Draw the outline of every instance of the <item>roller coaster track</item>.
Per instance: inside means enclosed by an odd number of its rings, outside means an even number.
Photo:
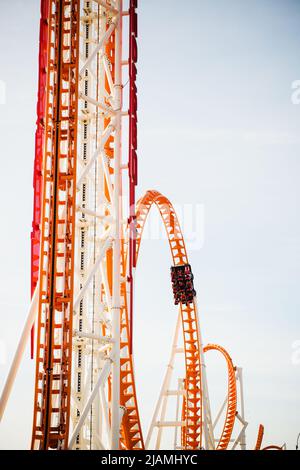
[[[222,433],[217,446],[217,450],[225,450],[228,448],[234,427],[237,409],[237,392],[236,385],[235,368],[231,358],[227,352],[224,348],[218,345],[213,344],[209,344],[203,348],[205,352],[212,350],[218,351],[222,354],[225,359],[227,364],[228,374],[228,390],[227,407],[225,421]]]
[[[34,202],[31,240],[31,295],[38,300],[36,328],[32,330],[31,345],[36,344],[36,366],[32,439],[31,449],[127,449],[140,450],[145,448],[139,412],[134,373],[132,344],[134,319],[133,312],[134,269],[139,255],[145,225],[152,206],[158,209],[167,235],[173,267],[181,269],[189,263],[183,235],[175,210],[169,200],[159,192],[150,189],[135,205],[135,188],[137,184],[137,90],[136,86],[137,38],[137,0],[128,0],[128,10],[124,12],[122,0],[41,0],[38,100],[34,171]],[[223,429],[217,445],[218,451],[227,449],[231,440],[237,412],[236,370],[228,353],[221,346],[210,344],[203,348],[199,324],[196,295],[194,290],[192,300],[179,302],[185,368],[184,387],[177,396],[183,396],[180,427],[182,449],[203,449],[203,435],[207,444],[209,402],[203,354],[213,349],[222,354],[227,363],[228,377],[227,407]],[[1,402],[1,417],[3,412],[34,316],[32,309]],[[124,164],[121,159],[122,135],[122,118],[128,118],[129,142],[128,161]],[[129,58],[124,61],[122,57],[123,17],[129,17]],[[129,206],[126,220],[123,216],[122,171],[128,171]],[[129,109],[124,111],[122,69],[128,67]],[[261,448],[263,430],[260,426],[256,447]],[[282,448],[269,445],[264,450]],[[213,433],[210,448],[215,448]]]
[[[201,375],[200,351],[199,330],[197,312],[195,302],[186,305],[180,304],[180,308],[183,332],[186,376],[185,386],[186,392],[186,429],[184,433],[184,438],[183,447],[189,449],[197,449],[201,448],[202,442],[202,434],[201,430],[202,412]],[[180,225],[173,207],[169,200],[164,196],[158,192],[153,190],[148,192],[140,200],[137,205],[136,216],[136,243],[137,257],[139,252],[142,236],[146,221],[152,205],[157,207],[161,216],[167,235],[170,249],[174,266],[183,265],[188,263],[188,259],[183,236]]]
[[[256,444],[255,446],[255,450],[261,450],[261,447],[264,434],[264,426],[261,424],[260,423],[257,438]]]
[[[55,448],[66,447],[69,423],[71,383],[72,330],[73,304],[74,236],[75,226],[77,135],[77,112],[78,48],[77,44],[79,20],[79,0],[51,0],[49,6],[47,84],[45,136],[45,149],[43,175],[42,215],[41,230],[41,250],[39,284],[39,300],[36,363],[36,378],[32,442],[32,448]]]
[[[180,305],[183,330],[187,382],[186,380],[187,404],[187,421],[184,446],[189,449],[197,449],[201,447],[201,415],[202,411],[201,390],[200,347],[198,333],[196,309],[194,304]],[[121,405],[126,409],[122,423],[122,430],[121,447],[129,449],[144,448],[141,426],[139,416],[134,378],[132,359],[129,353],[130,331],[127,305],[126,301],[122,312],[121,331],[121,372]],[[188,260],[183,237],[177,217],[173,207],[168,199],[156,191],[148,191],[143,198],[138,201],[136,213],[136,260],[138,258],[144,227],[152,205],[156,205],[161,215],[168,238],[174,265],[186,264]],[[122,290],[125,299],[126,282],[122,282]],[[123,264],[125,268],[125,259]]]

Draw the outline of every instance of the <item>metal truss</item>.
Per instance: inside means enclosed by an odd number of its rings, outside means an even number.
[[[41,248],[39,274],[39,301],[37,327],[36,371],[32,444],[32,449],[66,448],[69,427],[71,372],[74,264],[74,249],[76,185],[77,135],[78,97],[77,92],[78,68],[78,48],[79,4],[78,0],[51,0],[49,4],[48,20],[47,89],[45,120],[45,138],[43,162],[43,186],[41,232]]]
[[[242,369],[234,367],[230,357],[223,347],[210,344],[203,348],[203,353],[213,350],[219,351],[225,357],[228,367],[228,393],[212,425],[206,373],[206,367],[203,354],[202,357],[202,381],[206,383],[203,392],[204,407],[203,414],[203,423],[202,423],[205,442],[202,448],[208,450],[224,450],[229,449],[234,450],[239,443],[241,450],[246,450],[246,436],[245,431],[248,424],[245,419],[243,387]],[[179,313],[177,321],[170,358],[148,432],[146,440],[146,448],[151,449],[158,449],[162,448],[162,442],[163,434],[168,430],[173,432],[173,446],[174,450],[183,450],[186,448],[182,437],[185,433],[187,426],[186,416],[184,412],[187,395],[185,385],[185,378],[177,378],[177,389],[172,388],[172,379],[176,370],[176,358],[181,356],[184,352],[184,347],[180,346],[179,339],[181,326],[181,318]],[[220,437],[216,438],[215,436],[217,426],[222,416],[224,420],[223,430]],[[165,419],[168,411],[175,412],[175,419]],[[235,426],[237,421],[241,424],[240,429],[235,432]],[[174,409],[171,402],[173,397],[176,397],[176,405]],[[236,411],[238,402],[240,407],[240,412]]]
[[[183,235],[174,208],[168,199],[157,191],[148,191],[136,204],[135,193],[137,182],[137,12],[137,0],[113,0],[41,0],[38,111],[34,173],[34,207],[32,236],[31,289],[32,301],[22,335],[1,397],[0,414],[2,418],[28,338],[36,345],[36,366],[32,441],[32,449],[70,449],[74,450],[163,448],[166,434],[172,439],[167,445],[176,449],[208,450],[246,448],[244,399],[242,369],[235,368],[229,354],[220,346],[212,344],[203,347],[197,301]],[[166,231],[171,255],[173,272],[183,272],[189,267],[189,277],[175,278],[176,303],[179,307],[171,355],[145,443],[140,421],[135,384],[132,343],[134,318],[133,296],[135,271],[145,224],[152,205],[157,207]],[[211,350],[219,351],[225,359],[228,371],[228,393],[213,423],[206,371],[205,353]],[[221,435],[216,438],[216,428],[223,416],[225,420]],[[261,449],[263,430],[261,426],[255,448]],[[128,131],[127,140],[122,137],[122,126],[126,118]],[[128,193],[129,204],[125,206],[124,193]],[[127,49],[122,50],[127,31]],[[176,367],[180,357],[181,373]],[[182,287],[180,283],[183,278],[187,281]],[[124,153],[124,143],[129,146]]]

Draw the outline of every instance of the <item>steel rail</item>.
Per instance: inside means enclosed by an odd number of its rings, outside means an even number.
[[[211,350],[219,351],[224,357],[226,361],[228,370],[228,382],[227,403],[227,407],[224,425],[217,447],[217,450],[226,450],[228,447],[234,427],[237,409],[237,393],[235,371],[236,370],[233,364],[232,360],[230,356],[224,348],[218,345],[214,344],[209,344],[203,348],[205,353]]]
[[[270,450],[278,450],[280,451],[285,450],[281,447],[276,445],[271,445],[267,446],[262,449],[263,451]]]
[[[46,96],[47,68],[48,46],[48,18],[49,0],[41,0],[40,11],[41,11],[40,22],[39,49],[38,87],[37,108],[37,117],[35,139],[35,153],[33,177],[33,187],[34,191],[33,202],[33,214],[31,238],[31,298],[33,295],[38,282],[39,276],[40,244],[40,227],[41,217],[42,195],[42,171],[45,135],[45,118]],[[34,325],[31,330],[31,357],[33,360],[34,352]]]
[[[41,252],[39,274],[39,307],[37,327],[37,340],[36,367],[32,445],[32,449],[67,448],[70,416],[72,341],[73,294],[74,266],[74,242],[76,199],[76,160],[77,150],[78,76],[79,0],[50,0],[48,15],[49,26],[48,31],[47,92],[45,135],[45,148],[43,166],[43,187],[41,233]]]
[[[197,310],[194,302],[187,305],[180,304],[182,322],[184,345],[186,379],[185,386],[187,399],[186,400],[186,428],[184,432],[184,438],[183,447],[187,449],[199,449],[202,445],[202,415],[201,372],[200,349],[201,345],[199,335]],[[155,205],[158,209],[165,227],[173,262],[175,266],[189,263],[183,236],[177,216],[173,207],[169,200],[157,191],[151,190],[146,193],[138,202],[136,212],[136,258],[138,258],[143,232],[148,215],[152,206]]]

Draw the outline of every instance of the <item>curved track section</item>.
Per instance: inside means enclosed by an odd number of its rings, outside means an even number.
[[[283,449],[282,447],[275,445],[271,445],[269,446],[268,446],[262,449],[263,450],[278,450],[282,451]]]
[[[259,426],[259,427],[257,439],[255,447],[254,451],[255,450],[261,450],[261,448],[264,432],[264,427],[261,423]]]
[[[201,375],[199,330],[196,306],[194,302],[187,305],[180,304],[181,315],[183,331],[185,358],[186,378],[185,386],[186,388],[186,427],[182,444],[185,449],[197,449],[201,448],[202,442],[202,432],[201,428],[202,412]],[[157,191],[151,190],[146,193],[139,201],[137,205],[136,218],[136,253],[138,257],[143,232],[146,220],[152,206],[156,205],[162,218],[168,238],[170,248],[174,266],[182,265],[188,263],[188,258],[184,241],[179,222],[173,207],[169,200]]]
[[[35,139],[35,153],[33,179],[34,198],[33,199],[33,214],[31,238],[31,298],[33,295],[36,287],[38,283],[39,275],[40,245],[40,230],[41,216],[42,194],[42,171],[45,133],[45,117],[46,95],[47,71],[48,45],[48,18],[49,0],[41,0],[41,6],[39,46],[39,64],[38,87],[37,112],[37,117]],[[31,335],[31,357],[33,360],[34,348],[34,328],[32,328]]]
[[[236,385],[235,368],[233,364],[232,360],[230,356],[224,348],[218,345],[214,344],[209,344],[204,348],[204,352],[212,350],[218,351],[222,354],[226,361],[228,370],[228,397],[226,415],[225,422],[221,436],[217,446],[217,450],[226,450],[230,442],[230,441],[234,426],[237,408],[237,392]]]
[[[98,293],[106,308],[118,314],[112,328],[114,343],[113,371],[108,378],[108,401],[112,406],[105,409],[107,426],[112,428],[111,448],[143,449],[144,445],[136,394],[132,353],[132,271],[139,253],[144,227],[151,208],[154,204],[160,213],[167,235],[174,267],[188,264],[188,258],[181,228],[173,207],[169,200],[157,191],[148,191],[139,201],[134,215],[135,188],[137,181],[136,131],[137,111],[136,69],[137,55],[137,0],[130,0],[128,12],[123,13],[121,0],[115,2],[97,1],[96,10],[89,1],[69,0],[41,0],[38,101],[34,172],[34,200],[31,249],[31,285],[32,295],[37,285],[39,299],[37,324],[35,389],[33,418],[32,449],[68,449],[72,391],[76,388],[71,373],[73,345],[74,280],[77,269],[74,254],[77,224],[76,212],[93,217],[95,226],[98,216],[112,230],[113,220],[117,229],[106,238],[103,245],[106,271]],[[182,411],[184,423],[181,429],[182,449],[202,449],[203,402],[201,365],[202,347],[195,299],[187,305],[180,303],[185,359],[185,392]],[[121,176],[121,116],[130,115],[129,157],[130,207],[128,223],[128,238],[123,237],[123,228],[120,218]],[[228,367],[228,398],[225,422],[217,449],[227,450],[233,430],[237,406],[237,398],[235,368],[229,355],[221,346],[210,344],[202,351],[217,350],[224,356]],[[103,169],[100,192],[105,203],[105,212],[98,213],[96,202],[92,210],[86,207],[86,189],[84,180],[99,156]],[[122,113],[122,16],[129,16],[129,63],[130,101],[129,112]],[[94,125],[98,133],[98,120],[101,115],[101,145],[87,163],[86,158],[87,144],[94,143],[92,138],[86,136],[90,120],[87,102],[101,110],[93,113]],[[83,425],[93,398],[93,390],[81,417],[79,399],[75,402],[76,420]],[[82,143],[83,169],[80,178],[83,187],[78,189],[77,168],[77,148]],[[93,61],[97,87],[91,90],[95,97],[88,95],[89,72]],[[80,21],[85,24],[85,58],[80,56]],[[99,265],[95,262],[86,280],[86,291],[93,278],[94,294],[95,273]],[[81,385],[81,351],[78,347],[77,386]],[[76,207],[76,190],[82,190],[82,206]],[[124,409],[119,442],[119,404]],[[260,425],[256,448],[261,448],[263,429]],[[109,322],[102,318],[104,343]],[[76,308],[82,308],[84,292],[78,297]],[[89,31],[94,28],[97,32],[95,39],[90,41]],[[261,450],[284,450],[278,446],[268,446]],[[79,93],[79,82],[84,78],[84,93]],[[90,55],[88,44],[96,41],[96,45]],[[78,136],[79,122],[83,125],[81,141]],[[98,241],[94,228],[93,237],[94,249]],[[91,418],[90,435],[90,448],[92,448],[92,422]],[[82,336],[95,340],[94,336],[88,332]],[[106,53],[98,58],[98,52],[104,48]],[[75,427],[74,440],[80,437]],[[83,118],[78,115],[82,108],[85,112]],[[84,101],[84,108],[79,106],[80,99]],[[102,84],[99,97],[99,76]],[[81,16],[82,5],[86,18]],[[98,188],[95,183],[94,190],[96,196]],[[91,385],[95,375],[92,370]],[[84,67],[79,70],[80,60]]]

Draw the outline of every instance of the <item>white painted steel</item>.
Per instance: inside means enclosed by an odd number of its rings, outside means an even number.
[[[98,379],[90,395],[82,412],[79,420],[74,430],[69,442],[69,449],[72,449],[76,439],[85,420],[95,398],[97,393],[99,393],[100,386],[106,381],[110,372],[111,364],[111,360],[106,360]]]
[[[115,33],[116,42],[115,53],[115,81],[113,89],[114,107],[116,114],[115,128],[114,167],[113,208],[113,214],[115,221],[115,229],[113,245],[113,278],[112,301],[112,336],[115,341],[112,350],[113,363],[112,366],[112,393],[111,416],[111,449],[115,450],[119,449],[120,430],[120,329],[121,302],[121,280],[120,276],[121,264],[121,242],[122,230],[121,223],[122,217],[121,194],[121,174],[120,170],[121,160],[121,136],[122,116],[121,117],[122,106],[122,15],[119,15]],[[122,0],[118,0],[116,4],[118,12],[122,12]]]
[[[71,431],[73,436],[76,428],[76,435],[72,442],[73,449],[97,449],[118,447],[120,422],[118,375],[120,359],[119,340],[120,280],[120,233],[122,229],[120,165],[121,167],[121,120],[123,112],[122,107],[122,1],[111,2],[85,0],[81,2],[79,109],[79,130],[78,165],[81,169],[77,178],[75,265],[77,278],[75,284],[77,290],[74,295],[73,365],[72,378]],[[91,394],[109,356],[112,361],[110,373],[112,377],[112,394],[111,417],[108,416],[108,380],[104,381],[98,394]],[[113,79],[110,69],[110,57],[106,56],[106,47],[114,32],[116,39],[115,62],[115,75]],[[107,271],[107,251],[112,249],[114,269],[113,280],[114,292],[110,292]],[[105,150],[108,140],[112,135],[114,140],[114,159],[107,156]],[[110,91],[106,91],[106,83],[109,83]],[[105,187],[108,191],[108,199]]]
[[[174,367],[175,359],[178,347],[178,341],[181,324],[181,315],[179,310],[177,319],[175,331],[170,358],[165,375],[158,399],[156,405],[152,419],[150,425],[145,443],[145,448],[148,449],[153,436],[154,430],[158,422],[163,423],[165,418],[167,404],[167,400],[168,396],[167,394],[170,385]],[[162,429],[163,425],[161,424],[159,427],[157,434],[155,449],[159,449],[161,441],[162,435]],[[158,421],[158,416],[161,418]]]
[[[38,312],[38,308],[39,290],[37,286],[34,293],[32,298],[30,306],[29,311],[19,342],[17,349],[15,353],[14,358],[7,377],[1,397],[0,404],[0,421],[1,421],[16,377],[24,352],[33,325]]]

